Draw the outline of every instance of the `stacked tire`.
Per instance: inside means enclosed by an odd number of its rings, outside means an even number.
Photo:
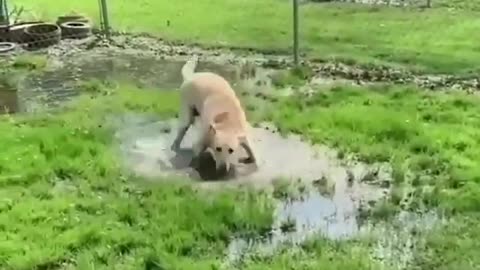
[[[8,26],[6,25],[0,25],[0,53],[3,53],[11,51],[16,47],[15,43],[10,42],[10,41],[8,38]]]
[[[69,39],[81,39],[89,37],[91,35],[92,29],[90,22],[86,17],[79,15],[69,15],[65,16],[59,16],[56,23],[60,26],[62,34],[62,38]]]
[[[28,43],[28,48],[32,49],[36,49],[45,48],[56,44],[60,42],[61,38],[61,30],[59,26],[55,24],[43,23],[35,24],[29,26],[24,29],[25,36]]]
[[[9,27],[8,25],[0,24],[0,42],[5,42],[9,41],[8,38],[8,33]]]
[[[0,42],[0,54],[3,53],[9,52],[15,49],[16,48],[16,44],[11,42]]]

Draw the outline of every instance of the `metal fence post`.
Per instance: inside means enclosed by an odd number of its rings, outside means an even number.
[[[0,24],[9,24],[8,19],[8,12],[6,6],[6,0],[0,0]]]
[[[293,0],[293,52],[294,62],[295,66],[298,66],[299,62],[299,33],[298,35],[299,29],[299,24],[298,19],[299,21],[298,14],[298,0]]]
[[[111,35],[110,31],[109,14],[107,4],[107,0],[98,0],[100,1],[101,17],[103,27],[102,31],[103,29],[106,38],[109,39],[110,39]]]

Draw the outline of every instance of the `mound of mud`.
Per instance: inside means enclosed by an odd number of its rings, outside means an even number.
[[[226,165],[222,166],[217,169],[216,167],[216,163],[211,153],[207,151],[201,153],[198,158],[192,160],[190,165],[198,174],[201,179],[208,180],[221,180],[231,178],[234,176],[234,171],[232,166],[230,170],[227,170]]]

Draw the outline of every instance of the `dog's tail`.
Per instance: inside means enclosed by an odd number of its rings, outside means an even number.
[[[193,75],[195,73],[195,69],[197,65],[198,61],[198,56],[196,55],[193,56],[188,60],[182,68],[181,71],[184,82],[185,81],[189,80]]]

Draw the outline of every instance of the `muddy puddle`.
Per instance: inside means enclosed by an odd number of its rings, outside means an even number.
[[[351,190],[356,192],[369,190],[370,185],[364,184],[354,180],[361,178],[369,170],[368,166],[358,163],[353,166],[346,167],[336,158],[337,152],[322,146],[312,146],[295,135],[283,136],[277,132],[273,126],[265,123],[250,130],[253,144],[258,160],[259,169],[256,170],[247,164],[239,164],[235,180],[227,181],[231,185],[244,184],[251,184],[262,187],[269,186],[275,182],[287,179],[291,181],[299,181],[303,183],[337,187],[339,191]],[[198,126],[190,128],[182,143],[180,152],[176,153],[170,150],[170,146],[175,136],[177,124],[176,120],[162,121],[137,115],[130,115],[118,120],[122,128],[115,136],[120,140],[126,163],[134,172],[147,177],[161,177],[173,174],[186,176],[201,182],[201,177],[188,165],[193,155],[190,148],[198,134]],[[336,192],[331,197],[339,204],[346,204],[345,198],[351,194]],[[389,175],[380,173],[379,178],[391,179]],[[202,183],[206,185],[216,185],[215,181]]]
[[[176,154],[169,149],[175,135],[176,120],[160,121],[154,117],[130,114],[115,119],[118,130],[116,135],[126,167],[137,174],[149,178],[153,181],[168,181],[170,175],[190,178],[192,182],[203,188],[217,188],[247,185],[263,188],[274,187],[276,194],[278,183],[289,183],[289,194],[277,197],[277,202],[274,214],[274,222],[268,235],[253,239],[239,238],[232,239],[226,252],[225,263],[229,265],[240,264],[250,256],[270,256],[280,249],[287,246],[293,248],[297,247],[309,238],[320,237],[335,240],[341,240],[373,235],[376,240],[371,248],[371,259],[379,262],[387,269],[407,269],[414,256],[415,247],[423,245],[423,234],[439,223],[439,216],[434,212],[423,214],[404,212],[388,221],[362,220],[359,215],[360,211],[389,196],[390,189],[384,184],[392,181],[390,168],[383,163],[369,166],[358,162],[348,162],[339,160],[335,151],[321,146],[315,147],[295,136],[281,136],[272,125],[264,124],[251,129],[252,140],[259,158],[259,167],[257,171],[242,170],[235,178],[221,181],[209,181],[201,180],[197,172],[189,167],[191,156],[189,149],[197,133],[197,128],[191,128],[182,144],[183,150]],[[376,173],[373,180],[372,171]]]
[[[264,188],[275,186],[280,182],[289,184],[301,191],[299,196],[294,199],[287,197],[278,199],[272,231],[268,239],[255,240],[256,245],[260,245],[269,250],[286,243],[299,243],[313,234],[321,234],[332,239],[341,239],[355,235],[361,230],[361,224],[358,218],[358,211],[363,207],[388,195],[390,190],[361,182],[371,167],[358,163],[347,165],[337,159],[335,151],[324,147],[314,147],[297,136],[281,136],[272,125],[265,124],[251,129],[252,141],[259,160],[259,170],[238,169],[236,178],[222,181],[205,181],[200,178],[197,172],[189,167],[192,153],[189,149],[197,135],[197,129],[191,127],[182,144],[183,150],[176,154],[169,149],[175,135],[176,120],[163,121],[138,115],[128,115],[116,120],[119,127],[123,127],[116,133],[116,138],[120,143],[121,151],[126,167],[139,175],[153,179],[165,179],[172,175],[189,178],[202,187],[215,188],[227,186],[248,185]],[[236,239],[230,244],[231,256],[235,257],[238,252],[242,253],[252,245],[251,240],[243,239]],[[381,170],[378,174],[378,182],[392,181],[388,170]]]

